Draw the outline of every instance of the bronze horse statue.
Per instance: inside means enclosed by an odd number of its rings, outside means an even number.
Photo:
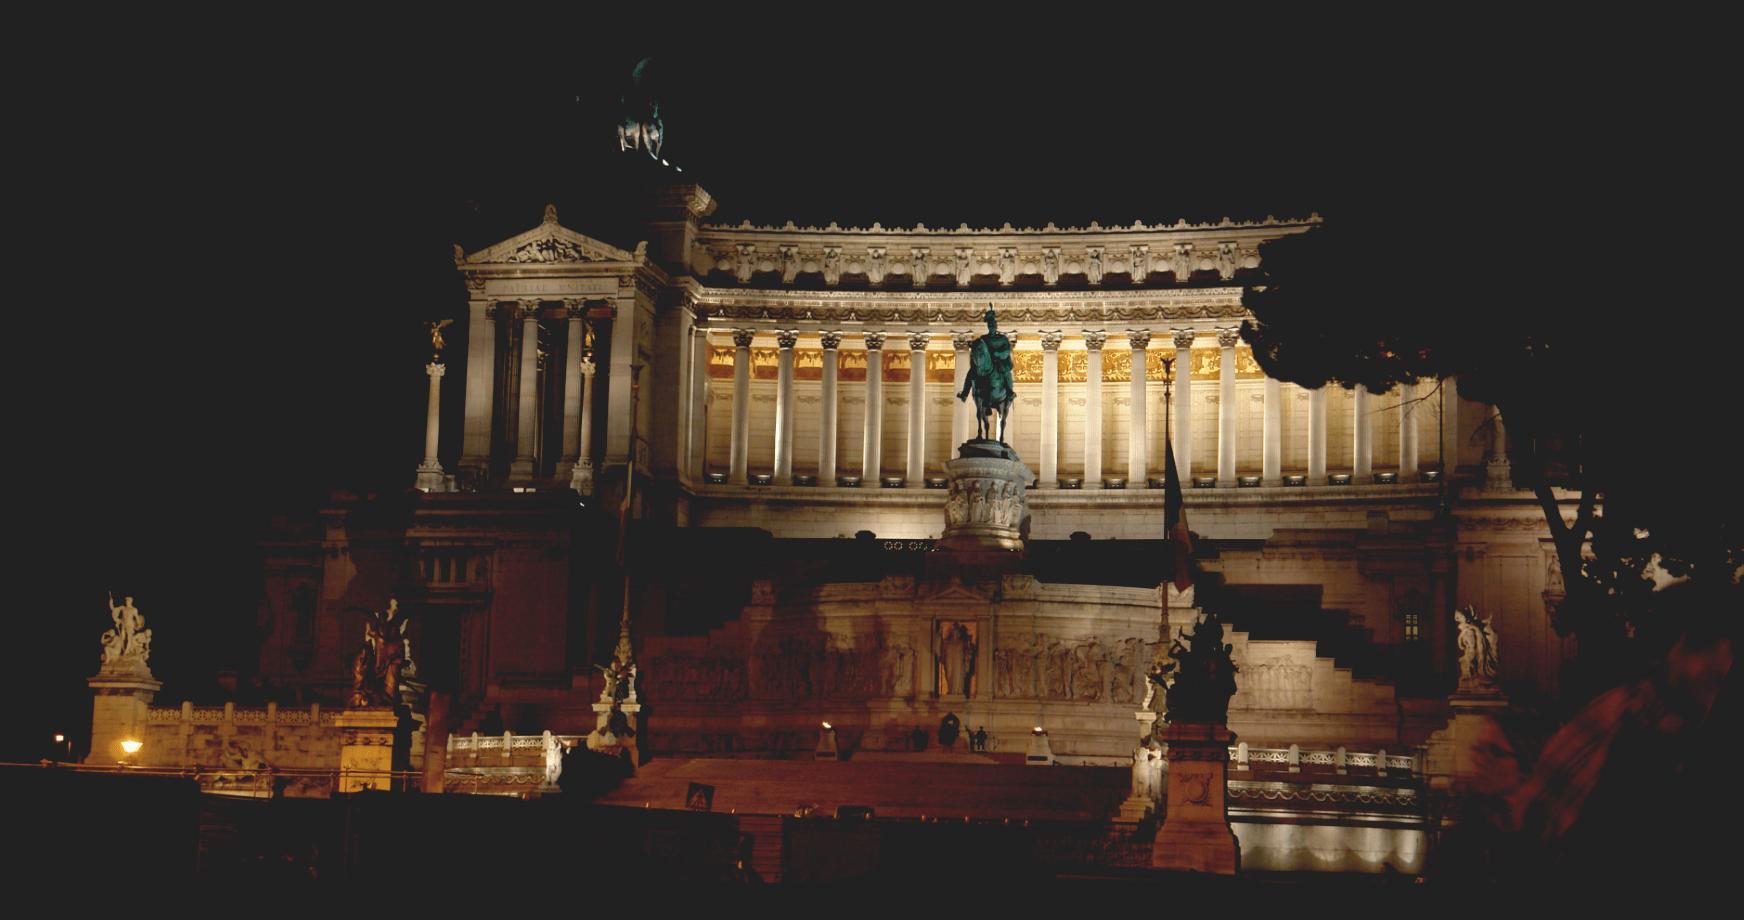
[[[978,439],[989,440],[992,414],[997,411],[999,417],[997,440],[1004,444],[1006,425],[1013,400],[1012,344],[1009,338],[997,330],[995,314],[990,304],[984,316],[989,332],[975,340],[970,351],[970,364],[962,390],[956,397],[961,401],[973,393],[977,412]]]

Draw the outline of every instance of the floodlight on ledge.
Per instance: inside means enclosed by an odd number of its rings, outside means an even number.
[[[135,754],[143,747],[142,742],[132,739],[127,739],[120,742],[123,751],[129,755]]]

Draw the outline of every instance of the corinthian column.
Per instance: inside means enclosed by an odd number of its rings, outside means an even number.
[[[1315,485],[1327,485],[1327,411],[1326,406],[1327,388],[1323,385],[1309,391],[1309,412],[1307,437],[1308,455],[1308,483]]]
[[[773,479],[776,484],[792,485],[793,418],[793,348],[797,341],[797,330],[778,330],[776,334],[778,349],[778,370]]]
[[[1235,478],[1236,464],[1236,388],[1235,347],[1239,339],[1239,329],[1217,329],[1220,350],[1219,391],[1219,426],[1217,446],[1217,474],[1219,487],[1233,487],[1237,485]]]
[[[1352,483],[1366,483],[1372,481],[1372,435],[1371,418],[1369,410],[1369,392],[1366,386],[1359,384],[1353,388],[1353,468]]]
[[[1148,435],[1146,411],[1146,356],[1151,334],[1149,330],[1128,330],[1131,353],[1129,443],[1128,488],[1144,488],[1148,471]]]
[[[863,336],[867,352],[867,367],[865,387],[866,406],[863,444],[862,485],[868,487],[879,487],[881,471],[882,397],[881,393],[882,351],[885,335],[881,332],[866,332]]]
[[[732,331],[735,348],[732,417],[732,428],[730,438],[730,455],[729,482],[733,484],[746,484],[748,480],[748,454],[750,346],[754,337],[753,330],[740,329]]]
[[[841,339],[841,332],[825,331],[820,335],[823,351],[820,390],[820,420],[818,483],[822,488],[836,485],[837,429],[837,397],[838,349]]]
[[[910,395],[907,480],[909,488],[925,488],[924,454],[925,446],[925,393],[926,349],[931,336],[924,332],[913,332],[908,337],[911,351],[910,372]]]
[[[517,452],[510,471],[511,480],[524,482],[533,478],[537,404],[538,313],[540,302],[535,299],[524,299],[519,302],[522,327],[520,346],[518,411],[516,421],[516,435]]]
[[[496,345],[496,327],[492,317],[495,304],[489,300],[480,299],[469,302],[470,318],[467,349],[466,386],[464,399],[465,411],[462,454],[458,466],[482,480],[488,472],[491,452],[491,433],[494,396]]]
[[[1058,350],[1063,337],[1059,330],[1040,332],[1041,345],[1043,350],[1040,446],[1040,483],[1043,488],[1057,488],[1058,473],[1057,464],[1059,450],[1058,387]]]
[[[584,346],[584,312],[580,298],[564,298],[567,348],[565,352],[563,420],[560,478],[566,476],[573,480],[578,456],[578,436],[580,423],[581,389],[580,357]]]
[[[1193,453],[1191,433],[1192,418],[1191,401],[1193,370],[1192,348],[1196,333],[1192,330],[1174,330],[1173,341],[1176,351],[1176,367],[1174,391],[1175,399],[1175,414],[1172,429],[1178,473],[1183,487],[1191,488],[1193,473]]]
[[[1416,479],[1418,471],[1418,434],[1416,418],[1416,388],[1414,383],[1401,383],[1400,387],[1399,446],[1399,482],[1407,482]]]
[[[1280,382],[1268,375],[1264,380],[1264,390],[1262,444],[1262,484],[1269,486],[1281,485],[1281,416],[1282,402]]]
[[[1106,341],[1106,332],[1101,330],[1085,330],[1084,335],[1087,351],[1086,396],[1085,403],[1085,465],[1084,488],[1102,488],[1103,481],[1102,466],[1102,351]]]
[[[957,396],[962,393],[968,372],[969,352],[975,338],[973,332],[952,332],[952,342],[954,353],[954,378],[952,418],[952,450],[969,440],[975,424],[972,399],[956,400]]]
[[[440,381],[445,373],[445,367],[442,363],[433,361],[425,367],[429,378],[428,391],[424,459],[417,469],[415,487],[425,492],[443,491],[445,487],[445,475],[438,458],[440,412]]]

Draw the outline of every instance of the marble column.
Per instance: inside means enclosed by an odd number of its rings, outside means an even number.
[[[952,451],[975,435],[976,427],[972,398],[958,400],[957,396],[962,393],[968,370],[970,349],[976,336],[973,332],[952,332],[952,344],[954,352],[954,375],[952,421]]]
[[[881,388],[882,366],[882,350],[885,334],[881,332],[865,332],[863,336],[867,352],[865,391],[866,404],[863,442],[862,487],[880,487],[882,438],[882,397]]]
[[[1401,383],[1399,389],[1399,478],[1402,483],[1417,479],[1418,467],[1418,444],[1416,387],[1414,383]]]
[[[837,331],[824,331],[820,336],[822,347],[822,374],[820,384],[820,418],[818,483],[822,488],[836,485],[837,439],[837,376],[841,333]]]
[[[1352,391],[1352,405],[1353,453],[1352,484],[1372,482],[1372,420],[1369,408],[1369,390],[1359,383]]]
[[[1327,386],[1323,385],[1309,392],[1309,411],[1307,437],[1308,458],[1307,463],[1307,480],[1310,485],[1327,485]]]
[[[539,300],[525,299],[519,302],[519,314],[522,326],[520,346],[518,411],[516,421],[516,456],[511,466],[510,479],[523,482],[533,479],[534,471],[535,435],[537,428],[537,369]]]
[[[425,367],[429,380],[428,391],[424,459],[417,469],[415,484],[418,489],[427,492],[445,490],[445,475],[438,458],[440,414],[440,382],[445,373],[445,365],[434,361]]]
[[[1084,335],[1087,351],[1086,395],[1085,402],[1084,455],[1085,461],[1084,488],[1101,489],[1103,484],[1102,455],[1102,351],[1106,341],[1106,332],[1101,330],[1085,330]]]
[[[496,346],[496,327],[493,318],[495,303],[484,299],[469,301],[469,315],[463,444],[459,467],[481,479],[488,474],[491,450],[491,433],[494,397]]]
[[[931,336],[925,332],[913,332],[908,337],[911,351],[910,370],[910,401],[907,445],[908,449],[907,484],[909,488],[925,488],[925,459],[926,349]]]
[[[1282,480],[1281,467],[1281,435],[1282,395],[1280,381],[1269,376],[1264,379],[1263,425],[1262,436],[1262,484],[1269,486],[1280,485]]]
[[[590,354],[577,361],[582,380],[576,450],[576,460],[571,477],[571,487],[581,495],[591,495],[594,473],[594,465],[592,453],[593,423],[593,384],[597,366]]]
[[[707,464],[707,409],[710,383],[708,377],[708,336],[706,328],[692,327],[690,332],[691,354],[689,359],[691,364],[690,387],[690,420],[689,455],[686,468],[693,482],[703,482]],[[584,395],[584,408],[591,398]],[[583,459],[588,459],[584,452]]]
[[[1184,488],[1191,488],[1193,479],[1192,402],[1192,384],[1194,367],[1192,348],[1197,333],[1192,330],[1173,330],[1173,340],[1176,350],[1176,367],[1174,391],[1176,404],[1172,430],[1178,475]]]
[[[1148,450],[1146,356],[1151,334],[1149,330],[1128,330],[1131,353],[1129,442],[1128,465],[1128,488],[1144,488],[1148,473]]]
[[[567,348],[564,353],[564,392],[562,432],[561,465],[557,473],[560,480],[574,478],[574,469],[578,458],[581,394],[580,356],[584,347],[584,303],[578,298],[564,298]]]
[[[780,485],[792,485],[793,423],[794,406],[793,379],[794,347],[797,341],[797,330],[777,330],[776,336],[778,347],[778,371],[775,432],[773,483]]]
[[[1057,488],[1059,443],[1058,352],[1063,336],[1059,330],[1043,331],[1039,334],[1043,351],[1040,446],[1040,484],[1042,488]]]
[[[1443,476],[1451,476],[1459,464],[1460,449],[1463,442],[1460,433],[1460,411],[1459,382],[1457,376],[1450,376],[1440,380],[1441,394],[1440,448]]]
[[[1219,425],[1217,447],[1217,475],[1219,487],[1236,487],[1236,427],[1237,423],[1235,347],[1239,339],[1239,329],[1227,328],[1216,330],[1220,347],[1219,390]]]
[[[742,329],[733,331],[734,351],[734,373],[730,454],[729,483],[745,485],[748,481],[749,396],[749,381],[751,368],[750,347],[754,337],[753,330]]]

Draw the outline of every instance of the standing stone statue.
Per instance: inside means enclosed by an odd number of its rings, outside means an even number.
[[[976,643],[967,626],[959,622],[941,625],[938,660],[942,672],[944,686],[940,688],[942,694],[967,696],[974,669],[976,654]]]
[[[1472,604],[1455,610],[1455,621],[1458,628],[1458,645],[1460,657],[1459,690],[1466,691],[1494,689],[1497,670],[1496,636],[1488,618],[1478,617]]]
[[[999,416],[996,440],[1004,444],[1006,424],[1013,399],[1012,345],[1009,338],[997,330],[995,314],[990,303],[984,319],[988,327],[988,333],[976,339],[970,350],[970,363],[962,391],[956,397],[961,401],[973,393],[977,412],[978,439],[987,440],[990,435],[990,416],[996,411]]]
[[[122,605],[116,606],[111,592],[107,600],[114,627],[102,634],[102,669],[110,671],[121,670],[146,670],[150,651],[151,630],[143,628],[143,617],[134,605],[132,596],[126,596]]]

